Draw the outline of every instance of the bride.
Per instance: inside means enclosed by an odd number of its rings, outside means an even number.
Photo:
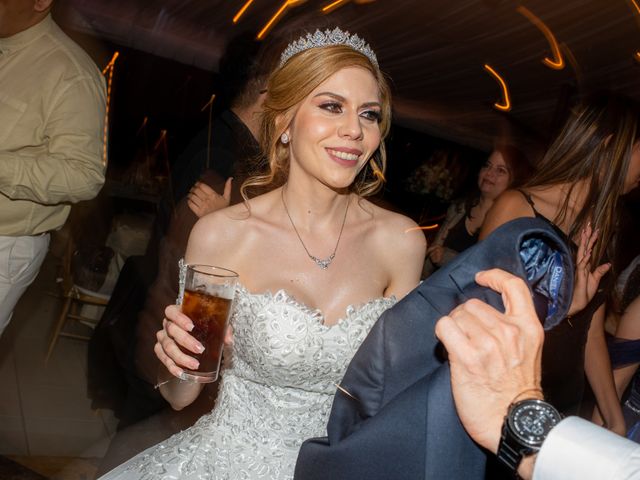
[[[353,355],[380,314],[417,285],[426,248],[424,236],[410,219],[376,206],[363,198],[382,187],[386,160],[383,140],[389,130],[391,109],[388,86],[370,47],[354,35],[337,30],[316,33],[289,44],[269,81],[262,122],[261,145],[269,165],[269,174],[249,180],[247,185],[276,187],[267,193],[201,218],[191,232],[184,261],[220,265],[238,272],[240,277],[225,352],[220,390],[215,408],[192,427],[147,450],[107,474],[103,479],[292,479],[298,449],[305,438],[324,435],[336,387]],[[170,374],[180,379],[184,369],[197,367],[196,359],[181,352],[178,345],[197,353],[203,349],[189,333],[192,323],[176,306],[169,306],[154,350]],[[174,409],[182,409],[196,399],[203,386],[174,380],[161,386],[162,393]]]

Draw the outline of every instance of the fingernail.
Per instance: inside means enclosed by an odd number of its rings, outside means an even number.
[[[194,329],[194,325],[195,324],[191,323],[187,325],[187,329],[188,331],[192,331]]]
[[[193,361],[192,364],[192,368],[195,370],[199,368],[200,363],[197,361]]]
[[[197,352],[200,353],[204,352],[205,349],[203,345],[199,344],[196,344],[195,347]]]

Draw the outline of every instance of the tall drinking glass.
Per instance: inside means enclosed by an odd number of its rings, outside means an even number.
[[[216,381],[218,377],[223,348],[225,333],[235,292],[238,274],[230,270],[215,266],[199,264],[187,265],[186,272],[185,289],[181,307],[182,312],[192,320],[194,327],[190,334],[200,342],[206,349],[199,355],[183,349],[185,353],[197,359],[200,364],[197,370],[184,370],[186,380],[201,383],[210,383]]]

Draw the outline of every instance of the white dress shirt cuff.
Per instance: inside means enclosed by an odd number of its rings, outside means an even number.
[[[595,480],[612,479],[619,480],[640,479],[640,445],[594,424],[578,417],[568,417],[559,423],[550,433],[537,456],[534,469],[533,480]]]

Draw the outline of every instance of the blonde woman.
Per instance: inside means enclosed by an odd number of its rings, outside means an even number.
[[[215,408],[189,429],[152,448],[108,474],[105,479],[172,478],[259,479],[291,479],[299,447],[305,438],[324,434],[336,387],[350,360],[378,316],[417,285],[426,245],[423,235],[408,218],[377,207],[363,197],[380,188],[386,164],[383,140],[390,126],[390,101],[388,87],[371,48],[359,39],[337,29],[318,33],[290,44],[268,83],[262,124],[261,145],[270,168],[268,175],[248,181],[253,186],[274,185],[274,190],[200,219],[191,233],[184,261],[222,265],[239,273],[241,282],[232,316],[233,339],[227,345],[219,396]],[[174,306],[169,307],[155,350],[168,372],[179,378],[185,368],[196,367],[196,359],[181,352],[178,345],[197,354],[202,348],[189,333],[191,321]],[[196,400],[202,385],[171,381],[161,387],[163,395],[176,410]]]

